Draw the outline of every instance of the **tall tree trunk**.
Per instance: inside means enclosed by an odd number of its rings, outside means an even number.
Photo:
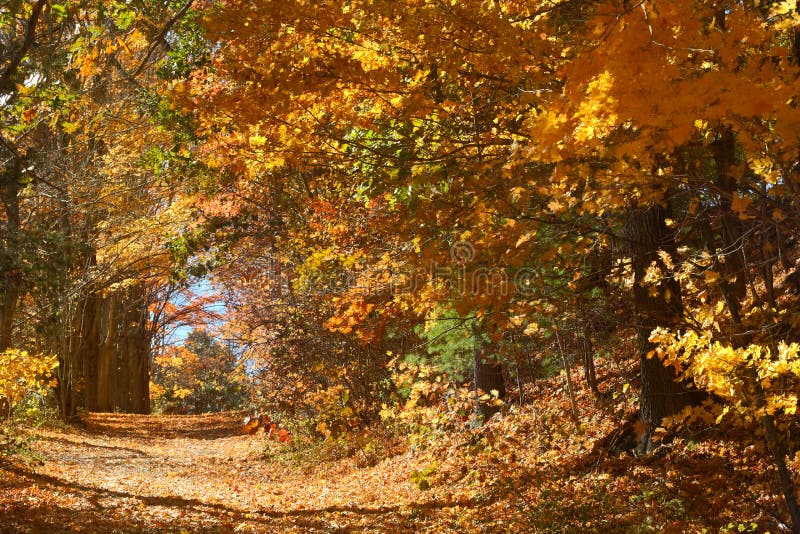
[[[97,339],[98,349],[96,382],[90,386],[96,390],[97,404],[97,411],[104,412],[113,411],[112,382],[112,373],[114,353],[117,342],[117,296],[113,294],[101,300],[98,327],[98,335]]]
[[[21,173],[22,169],[20,160],[14,156],[6,170],[0,174],[0,185],[6,220],[4,231],[4,247],[0,253],[0,299],[0,352],[4,351],[11,346],[14,323],[18,301],[21,293],[22,280],[20,256],[20,240],[21,224],[19,198]]]
[[[135,300],[128,312],[128,322],[129,327],[124,340],[124,349],[122,353],[125,360],[127,372],[125,377],[121,377],[125,382],[127,397],[127,412],[145,414],[150,412],[149,388],[150,339],[148,334],[146,300],[144,296],[145,291],[136,291]]]
[[[641,372],[640,418],[645,425],[645,433],[639,445],[639,451],[644,452],[648,448],[650,431],[660,424],[661,420],[681,409],[688,401],[688,390],[679,380],[673,368],[665,366],[659,358],[647,356],[654,347],[648,338],[655,327],[675,328],[681,324],[682,307],[680,286],[659,256],[659,249],[669,253],[674,250],[674,244],[665,222],[669,215],[669,208],[656,205],[644,209],[632,211],[628,218],[626,232],[629,243],[635,281],[633,290],[634,302],[637,318],[637,335],[636,346],[641,360]],[[647,270],[654,262],[661,270],[660,283],[656,286],[646,286],[643,282]]]
[[[711,146],[715,161],[716,179],[716,184],[721,192],[718,205],[721,239],[725,247],[721,250],[722,260],[718,265],[726,279],[733,298],[741,301],[746,294],[745,260],[742,222],[738,215],[731,210],[733,198],[737,191],[737,180],[733,173],[736,162],[736,152],[735,135],[729,127],[722,131],[719,138]]]
[[[65,420],[75,415],[76,411],[76,407],[73,401],[73,389],[72,370],[69,360],[62,355],[59,358],[59,364],[56,371],[57,385],[56,391],[61,417]]]
[[[100,299],[97,295],[91,294],[86,297],[82,304],[82,308],[77,315],[79,322],[75,329],[78,333],[79,339],[77,345],[82,355],[82,372],[85,382],[85,408],[90,411],[98,411],[99,407],[97,385],[99,355],[100,351],[99,336],[99,305]]]
[[[149,347],[144,337],[137,337],[137,349],[136,356],[131,365],[131,383],[130,392],[132,413],[149,414],[151,410],[150,408],[149,387],[150,352]]]

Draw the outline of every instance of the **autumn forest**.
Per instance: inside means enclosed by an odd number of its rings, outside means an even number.
[[[796,0],[346,0],[1,0],[0,5],[0,532],[800,532],[800,420],[796,414],[800,392],[800,6]]]

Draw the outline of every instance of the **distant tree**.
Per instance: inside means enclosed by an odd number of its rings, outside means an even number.
[[[170,347],[154,360],[152,394],[155,410],[168,413],[207,413],[240,408],[247,400],[247,377],[239,358],[231,349],[218,341],[206,331],[194,330],[189,335],[183,345]]]

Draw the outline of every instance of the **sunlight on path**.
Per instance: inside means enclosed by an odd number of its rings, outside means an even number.
[[[0,532],[361,532],[424,532],[427,518],[446,508],[457,508],[457,503],[418,502],[422,495],[408,483],[408,468],[401,457],[388,460],[394,464],[358,470],[351,463],[339,462],[308,469],[261,460],[265,445],[263,438],[239,435],[241,415],[230,413],[199,416],[149,416],[110,414],[92,414],[85,419],[85,430],[45,430],[34,448],[42,454],[44,463],[32,472],[16,468],[0,473]]]

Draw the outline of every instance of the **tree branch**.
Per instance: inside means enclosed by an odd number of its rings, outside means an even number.
[[[6,68],[0,77],[0,91],[5,89],[11,84],[11,79],[16,72],[22,60],[33,43],[37,22],[46,3],[46,0],[38,0],[34,6],[26,25],[26,29],[23,43]]]
[[[189,0],[165,25],[155,39],[148,50],[137,69],[130,75],[131,78],[135,78],[140,74],[147,64],[152,54],[161,41],[165,38],[170,29],[182,18],[192,5],[195,0]]]

